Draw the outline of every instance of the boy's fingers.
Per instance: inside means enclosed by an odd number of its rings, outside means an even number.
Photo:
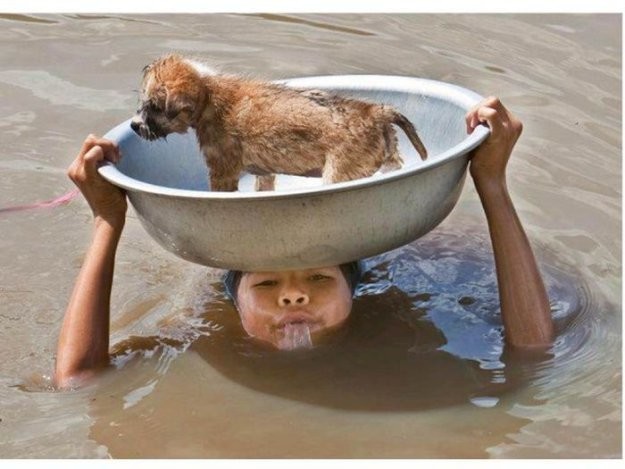
[[[105,139],[97,139],[95,144],[101,147],[104,154],[104,158],[108,160],[113,162],[117,162],[120,158],[120,154],[118,146],[113,142],[109,140]]]
[[[103,149],[98,145],[94,145],[84,156],[84,164],[85,172],[91,175],[96,173],[98,163],[104,159],[104,153]]]
[[[503,129],[503,124],[499,115],[500,113],[496,110],[492,108],[483,106],[478,109],[477,114],[477,119],[482,123],[486,123],[491,130],[492,133],[498,136]]]
[[[467,132],[471,133],[479,123],[486,123],[493,131],[501,128],[504,121],[510,121],[510,116],[509,111],[505,108],[498,97],[494,96],[489,96],[473,107],[469,111],[466,115]]]
[[[489,96],[482,101],[481,105],[484,106],[492,108],[498,111],[504,110],[504,109],[503,105],[498,97],[494,96]]]
[[[118,147],[115,143],[110,140],[98,137],[92,134],[90,134],[85,140],[80,151],[78,160],[85,157],[89,150],[95,146],[100,146],[104,154],[105,158],[113,162],[119,161],[121,154]]]
[[[472,109],[466,114],[465,119],[466,124],[467,128],[467,133],[472,133],[478,123],[477,116],[477,107],[475,107]]]
[[[503,104],[498,97],[490,96],[484,100],[484,105],[495,110],[497,114],[497,118],[502,124],[504,126],[508,124],[512,121],[514,117],[511,113]]]
[[[469,135],[472,132],[473,128],[471,125],[471,113],[470,111],[465,115],[465,118],[466,130]]]
[[[80,151],[79,154],[79,158],[82,158],[95,144],[95,143],[98,139],[98,137],[93,134],[89,134],[84,141]]]
[[[480,108],[476,109],[474,113],[472,113],[471,120],[471,125],[472,129],[474,129],[478,126],[480,122],[478,117],[478,113],[479,109]]]

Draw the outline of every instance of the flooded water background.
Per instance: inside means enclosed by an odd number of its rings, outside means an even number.
[[[111,324],[115,368],[78,392],[54,392],[48,388],[62,315],[91,235],[91,214],[83,199],[53,209],[0,213],[0,458],[112,457],[290,457],[601,458],[621,456],[621,15],[30,15],[0,14],[0,208],[57,197],[73,188],[64,173],[88,133],[102,134],[134,113],[141,68],[162,53],[175,51],[208,58],[222,70],[274,79],[308,75],[368,73],[419,76],[458,84],[484,95],[496,95],[525,122],[525,129],[509,167],[509,188],[544,272],[559,333],[551,354],[540,357],[517,356],[503,346],[490,248],[482,209],[470,180],[452,214],[435,231],[411,245],[366,261],[367,281],[358,291],[352,323],[340,337],[320,348],[287,356],[267,351],[244,337],[219,284],[220,272],[189,264],[160,249],[145,233],[131,209],[117,257]]]

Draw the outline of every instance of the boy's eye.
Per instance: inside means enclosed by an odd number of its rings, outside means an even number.
[[[309,279],[313,281],[319,281],[328,279],[331,278],[327,276],[322,274],[314,274],[310,276]]]
[[[257,283],[252,286],[257,287],[266,287],[278,285],[276,280],[264,280],[264,281]]]

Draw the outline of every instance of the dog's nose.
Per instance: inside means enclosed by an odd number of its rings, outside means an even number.
[[[138,134],[141,124],[138,122],[134,120],[132,120],[130,124],[131,128],[134,132]]]

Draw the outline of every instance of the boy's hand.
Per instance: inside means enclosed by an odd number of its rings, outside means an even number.
[[[102,178],[97,171],[100,162],[106,159],[112,162],[118,162],[121,156],[118,148],[112,141],[89,135],[84,142],[79,154],[68,169],[67,174],[80,190],[92,209],[96,221],[105,220],[116,227],[120,227],[124,224],[127,207],[125,192]]]
[[[522,132],[523,126],[520,120],[504,107],[497,97],[488,97],[479,103],[466,114],[467,133],[471,133],[481,123],[487,124],[491,132],[488,138],[476,149],[472,153],[470,172],[475,182],[501,182],[505,180],[505,169],[513,148]]]

